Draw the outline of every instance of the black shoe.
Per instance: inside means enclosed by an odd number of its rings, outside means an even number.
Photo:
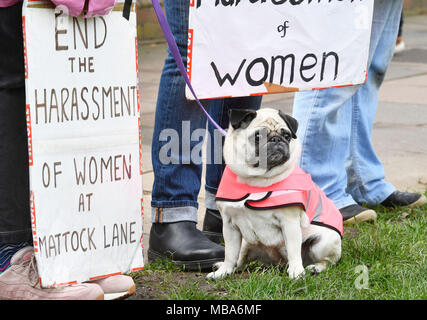
[[[344,224],[349,225],[353,224],[357,222],[375,222],[376,220],[376,213],[375,211],[371,209],[365,208],[357,204],[355,204],[340,209],[340,211],[343,217],[344,223]]]
[[[153,262],[159,259],[163,261],[167,260],[171,260],[174,265],[183,267],[185,270],[194,271],[203,271],[212,270],[214,264],[224,260],[224,247],[213,242],[206,238],[201,231],[196,228],[196,222],[187,221],[172,223],[153,223],[150,232],[148,255],[148,261]]]
[[[202,229],[205,236],[212,241],[216,243],[220,244],[224,242],[222,231],[223,224],[222,223],[222,218],[219,211],[216,210],[206,209],[206,211],[203,224],[203,229]]]
[[[395,191],[386,199],[382,202],[380,204],[388,208],[400,206],[403,207],[409,207],[413,208],[415,207],[419,207],[425,204],[426,202],[426,197],[423,195],[415,193],[411,193],[405,192]]]

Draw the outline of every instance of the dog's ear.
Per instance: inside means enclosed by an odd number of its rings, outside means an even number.
[[[298,121],[294,118],[284,113],[280,110],[279,109],[279,114],[280,116],[285,122],[290,130],[292,134],[292,138],[295,139],[297,138],[296,134],[298,127]]]
[[[252,121],[257,115],[257,113],[255,110],[245,109],[230,109],[229,111],[229,115],[230,123],[235,130],[240,128],[244,129],[247,128]]]

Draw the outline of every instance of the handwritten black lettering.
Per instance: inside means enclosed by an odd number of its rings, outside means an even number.
[[[137,115],[138,109],[137,93],[136,86],[131,86],[123,87],[119,86],[107,87],[100,87],[95,86],[91,88],[87,87],[77,88],[78,87],[57,89],[56,88],[46,89],[34,89],[36,116],[36,125],[41,124],[62,123],[72,121],[102,120],[126,117],[133,117]]]
[[[107,158],[91,156],[85,156],[82,158],[73,158],[76,185],[92,185],[99,183],[103,184],[104,183],[125,180],[132,180],[132,155],[130,154],[126,155],[120,154],[118,155],[112,155]]]
[[[211,62],[213,73],[218,83],[221,88],[227,81],[229,85],[234,86],[243,73],[245,80],[249,85],[254,87],[263,85],[268,79],[270,83],[274,83],[282,85],[286,80],[288,85],[294,82],[297,74],[303,82],[310,82],[317,78],[322,82],[327,78],[331,78],[331,76],[325,77],[326,70],[331,70],[326,68],[327,64],[334,63],[334,69],[333,78],[335,81],[339,73],[339,55],[335,52],[330,52],[323,52],[321,56],[311,53],[305,54],[300,60],[293,54],[281,55],[273,56],[269,59],[262,57],[254,59],[247,64],[248,59],[243,59],[237,71],[233,76],[226,72],[221,73],[215,62]]]
[[[299,5],[306,5],[323,4],[335,2],[347,2],[344,0],[288,0],[251,0],[247,1],[237,0],[215,0],[215,7],[221,6],[224,7],[228,7],[237,6],[241,3],[245,3],[249,2],[251,4],[257,5],[261,4],[270,3],[274,5],[290,5],[294,6]],[[196,8],[202,7],[202,3],[208,2],[204,0],[196,0]],[[351,3],[355,2],[360,2],[364,0],[348,0],[346,1]]]

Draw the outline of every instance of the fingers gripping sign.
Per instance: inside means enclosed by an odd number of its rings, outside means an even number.
[[[57,7],[57,9],[62,11],[66,14],[76,17],[80,16],[83,13],[86,18],[98,16],[108,15],[117,3],[117,0],[51,0]]]

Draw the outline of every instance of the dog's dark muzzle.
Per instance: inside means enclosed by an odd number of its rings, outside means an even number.
[[[267,143],[267,169],[269,170],[275,167],[283,164],[289,160],[290,156],[289,147],[289,143],[279,135],[270,136]],[[261,158],[264,155],[260,154]]]

